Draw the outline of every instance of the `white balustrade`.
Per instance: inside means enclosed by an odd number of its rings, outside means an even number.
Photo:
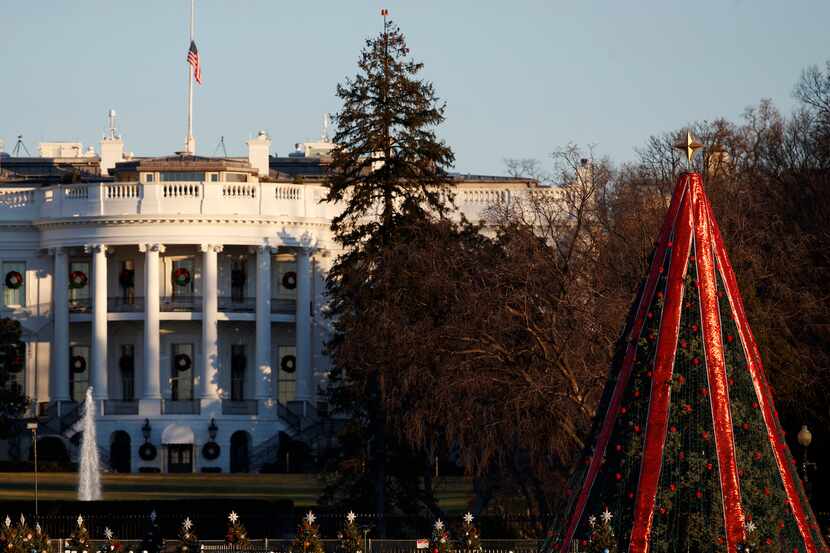
[[[108,200],[127,199],[139,198],[139,183],[112,183],[103,185],[105,191],[104,198]]]
[[[295,185],[277,185],[275,188],[275,199],[280,200],[300,200],[301,198],[302,187]]]
[[[162,194],[164,198],[197,198],[201,197],[201,183],[166,183],[162,185]]]
[[[71,200],[85,200],[89,198],[89,185],[72,185],[64,187],[64,194],[66,199]]]
[[[222,196],[226,199],[255,199],[257,196],[257,184],[232,183],[222,184]]]

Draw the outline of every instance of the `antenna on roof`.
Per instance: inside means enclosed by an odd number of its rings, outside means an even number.
[[[331,123],[331,113],[325,113],[323,117],[323,121],[321,133],[321,142],[330,142],[329,131]]]
[[[108,124],[108,139],[114,140],[120,138],[117,133],[116,118],[116,114],[115,110],[109,109],[107,120]]]
[[[219,142],[218,143],[213,153],[214,157],[217,153],[221,149],[223,153],[223,157],[227,158],[228,156],[224,140],[224,136],[220,136]]]
[[[23,136],[21,133],[17,138],[17,142],[12,152],[14,157],[20,157],[21,148],[25,152],[28,157],[31,157],[31,155],[23,141]]]

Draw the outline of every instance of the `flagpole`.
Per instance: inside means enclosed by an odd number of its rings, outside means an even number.
[[[195,141],[192,133],[193,105],[193,73],[192,68],[189,63],[187,66],[188,72],[188,94],[187,133],[185,149],[186,153],[190,155],[195,155]],[[194,39],[194,24],[195,0],[191,0],[190,20],[189,33],[190,39],[188,47]]]

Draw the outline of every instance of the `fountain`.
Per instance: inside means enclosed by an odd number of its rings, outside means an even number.
[[[93,388],[89,387],[86,392],[82,425],[82,438],[79,477],[78,500],[83,501],[93,501],[101,499],[100,465],[96,439],[95,422],[95,405],[92,394]]]

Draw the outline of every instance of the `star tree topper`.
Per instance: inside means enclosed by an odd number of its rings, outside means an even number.
[[[313,512],[309,511],[305,517],[305,520],[309,523],[307,524],[312,524],[315,522],[316,518]]]
[[[183,526],[185,530],[189,531],[192,528],[193,524],[191,520],[188,516],[183,522]]]
[[[687,157],[689,166],[691,167],[691,163],[697,151],[703,147],[703,145],[695,140],[690,131],[687,131],[687,136],[685,142],[682,141],[674,145],[674,148],[685,152]]]
[[[113,533],[111,529],[107,527],[105,527],[104,536],[109,540],[111,540],[113,536]]]
[[[469,512],[468,512],[464,515],[463,519],[468,525],[471,524],[472,524],[474,518],[472,514]]]
[[[603,521],[606,525],[609,524],[613,516],[610,512],[607,507],[606,507],[604,511],[601,515],[601,517]]]
[[[228,517],[229,521],[234,524],[238,521],[239,518],[236,512],[232,510]]]
[[[23,514],[21,514],[20,517],[20,525],[21,527],[25,525],[25,518]]]
[[[78,528],[79,526],[80,528],[83,524],[84,519],[83,518],[80,514],[77,519]]]
[[[444,527],[444,523],[440,520],[442,519],[437,519],[437,520],[434,525],[434,528],[439,531],[441,531]]]
[[[354,523],[356,519],[356,515],[353,511],[349,511],[347,515],[346,514],[346,518],[349,524],[353,524]]]
[[[4,522],[6,527],[10,527],[11,523],[11,520],[9,516],[7,515]]]

